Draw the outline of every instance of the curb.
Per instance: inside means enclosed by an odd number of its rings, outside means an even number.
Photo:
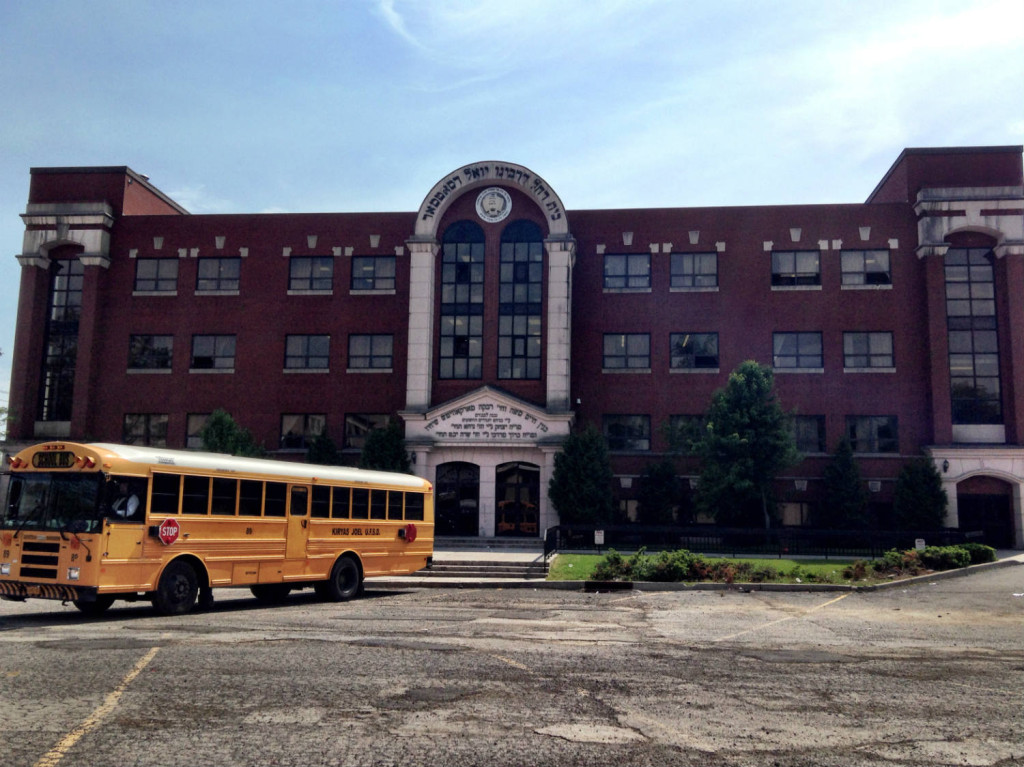
[[[864,586],[843,584],[735,583],[698,582],[690,584],[677,582],[607,581],[560,581],[509,579],[446,579],[415,576],[367,578],[364,583],[367,589],[540,589],[581,591],[587,593],[601,593],[632,590],[650,592],[687,591],[737,591],[743,593],[756,591],[792,592],[872,592],[925,584],[941,580],[969,576],[985,570],[1024,565],[1024,557],[1016,557],[995,562],[979,564],[953,570],[938,571],[923,575]]]

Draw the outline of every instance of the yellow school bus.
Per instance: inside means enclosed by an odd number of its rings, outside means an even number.
[[[28,448],[9,458],[9,487],[0,522],[0,597],[10,600],[39,598],[69,601],[86,614],[100,614],[116,600],[150,600],[162,614],[180,614],[212,602],[212,588],[245,586],[261,601],[279,601],[293,590],[310,587],[323,599],[342,602],[360,594],[365,576],[412,573],[431,565],[435,518],[431,483],[411,475],[195,452],[111,444],[50,442]]]

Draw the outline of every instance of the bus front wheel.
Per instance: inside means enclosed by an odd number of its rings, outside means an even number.
[[[195,604],[198,593],[198,581],[195,571],[188,563],[180,561],[174,561],[167,566],[162,574],[152,601],[154,608],[163,615],[174,615],[187,613]]]
[[[95,600],[90,601],[80,600],[73,600],[74,606],[80,611],[86,615],[93,616],[98,616],[102,614],[111,607],[115,599],[113,596],[105,595],[98,595]]]
[[[350,556],[343,556],[337,560],[327,581],[317,585],[316,590],[317,594],[327,600],[338,602],[351,600],[361,592],[363,584],[361,571],[358,562]]]

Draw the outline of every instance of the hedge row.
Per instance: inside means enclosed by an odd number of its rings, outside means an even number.
[[[692,582],[702,581],[759,583],[776,581],[782,578],[812,582],[816,580],[813,574],[804,572],[799,565],[784,573],[769,565],[727,560],[709,561],[701,555],[685,550],[667,551],[651,556],[642,549],[627,558],[612,549],[599,563],[593,572],[593,579],[603,581]],[[928,571],[956,569],[979,563],[995,561],[995,549],[981,544],[969,543],[951,546],[933,546],[920,550],[888,550],[881,559],[870,562],[857,561],[843,569],[843,577],[848,580],[861,580],[872,574],[876,577],[909,576]]]

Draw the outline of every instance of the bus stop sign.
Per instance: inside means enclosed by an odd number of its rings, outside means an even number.
[[[179,538],[180,528],[175,519],[171,518],[167,518],[158,526],[158,536],[161,542],[166,545],[171,545]]]

